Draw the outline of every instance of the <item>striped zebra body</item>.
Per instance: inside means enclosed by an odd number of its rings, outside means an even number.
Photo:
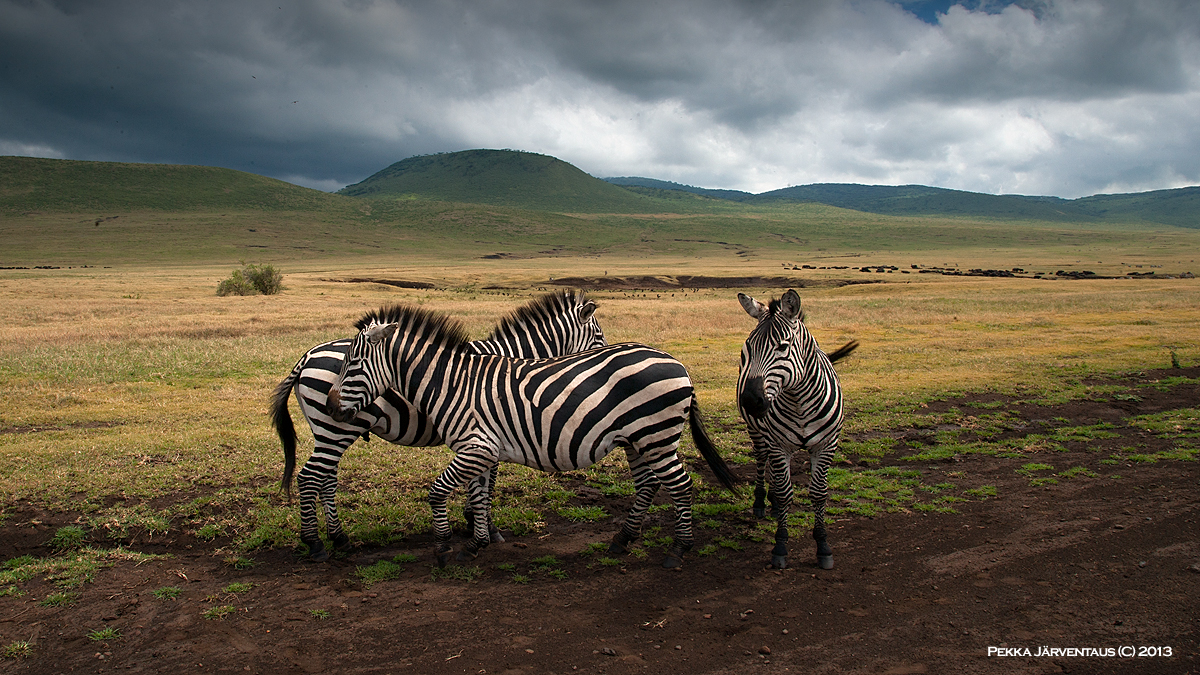
[[[804,325],[799,296],[790,289],[781,299],[765,305],[741,293],[738,298],[745,311],[759,322],[743,345],[737,388],[739,408],[750,434],[757,466],[755,493],[755,515],[765,515],[766,474],[770,474],[772,515],[777,521],[776,542],[772,554],[772,566],[786,568],[787,514],[792,502],[791,458],[794,452],[804,449],[810,453],[810,477],[808,489],[815,516],[813,536],[817,543],[818,563],[824,570],[832,568],[832,552],[828,544],[824,520],[828,491],[827,473],[838,447],[843,419],[842,391],[831,361],[847,356],[858,344],[852,341],[829,357],[821,349]]]
[[[317,502],[324,511],[327,534],[337,548],[348,546],[349,539],[342,529],[335,504],[338,465],[346,450],[359,438],[376,437],[401,446],[424,447],[442,445],[445,439],[427,415],[393,389],[385,389],[379,396],[365,405],[356,417],[339,422],[327,414],[327,399],[330,387],[343,366],[352,339],[341,339],[318,345],[307,352],[274,391],[271,416],[284,448],[285,464],[281,487],[289,496],[295,463],[296,434],[288,409],[288,399],[293,392],[314,436],[314,451],[297,476],[301,507],[301,539],[315,559],[324,560],[329,556],[318,534]],[[544,358],[561,354],[575,353],[607,344],[594,312],[596,305],[581,292],[554,292],[538,297],[502,320],[486,340],[470,342],[464,348],[473,353]],[[468,493],[477,500],[495,478],[494,473],[480,480]],[[470,524],[479,509],[472,504],[464,512]],[[383,314],[373,317],[376,322],[388,322]],[[492,537],[502,542],[499,533],[490,527]]]
[[[638,536],[643,518],[660,486],[667,488],[676,510],[675,539],[663,566],[676,567],[691,544],[691,480],[676,451],[685,424],[690,424],[696,444],[722,482],[732,486],[732,476],[704,432],[691,382],[684,366],[664,352],[639,344],[612,345],[579,354],[534,360],[475,354],[463,348],[459,325],[425,311],[409,307],[410,315],[396,323],[364,329],[352,345],[342,374],[329,397],[333,417],[350,417],[383,388],[393,386],[428,415],[456,456],[434,482],[429,490],[439,565],[448,561],[450,532],[445,503],[455,489],[490,472],[499,462],[512,462],[551,472],[587,468],[618,447],[624,448],[637,486],[634,504],[610,551],[619,552]],[[476,519],[473,535],[458,557],[467,561],[490,542],[481,519]],[[490,495],[482,496],[483,507],[490,507]]]

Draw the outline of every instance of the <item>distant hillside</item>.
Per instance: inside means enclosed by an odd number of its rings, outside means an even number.
[[[0,212],[15,213],[38,212],[180,211],[215,210],[309,210],[325,208],[344,198],[255,174],[215,167],[80,161],[3,156],[0,160]]]
[[[732,190],[705,189],[642,177],[605,178],[609,182],[643,193],[650,190],[658,192],[674,191],[749,204],[768,204],[774,202],[809,202],[876,214],[898,216],[958,216],[1066,222],[1145,222],[1200,229],[1200,186],[1130,194],[1098,195],[1072,200],[1044,196],[994,195],[916,185],[898,186],[880,186],[853,184],[815,184],[786,188],[758,194]]]
[[[665,210],[661,204],[588,175],[572,165],[550,156],[507,150],[472,150],[460,152],[412,157],[396,163],[353,185],[347,186],[339,194],[361,197],[412,196],[445,201],[488,204],[560,212],[656,212]]]
[[[748,201],[757,197],[752,193],[735,190],[713,189],[701,188],[672,182],[640,177],[611,177],[602,179],[610,183],[624,187],[634,187],[645,188],[659,191],[676,190],[711,198],[735,201]]]

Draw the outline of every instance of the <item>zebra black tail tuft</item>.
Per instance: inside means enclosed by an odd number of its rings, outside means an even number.
[[[718,452],[708,435],[700,415],[698,400],[693,393],[690,409],[689,422],[693,440],[699,450],[720,482],[728,489],[733,490],[738,481],[727,464]]]
[[[279,491],[291,502],[292,496],[292,487],[297,441],[294,425],[289,411],[288,404],[292,389],[302,365],[298,363],[289,375],[275,389],[272,395],[270,411],[272,423],[276,430],[283,448],[285,463]]]
[[[858,348],[859,344],[857,340],[852,340],[833,352],[826,355],[832,364],[840,360],[848,356]]]

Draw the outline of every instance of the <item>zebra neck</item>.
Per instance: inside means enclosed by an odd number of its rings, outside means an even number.
[[[395,370],[394,386],[408,400],[423,410],[429,410],[422,405],[443,388],[448,377],[459,370],[464,359],[468,358],[471,353],[470,343],[459,345],[423,341],[418,339],[401,344],[393,351]]]

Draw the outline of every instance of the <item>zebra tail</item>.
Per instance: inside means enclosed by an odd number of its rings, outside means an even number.
[[[292,486],[296,451],[297,439],[295,430],[288,406],[290,396],[297,377],[301,369],[301,363],[298,363],[291,372],[275,389],[272,395],[270,411],[272,423],[276,430],[283,448],[285,463],[280,487],[280,491],[290,502],[292,498]]]
[[[857,349],[859,345],[858,341],[852,340],[833,352],[827,355],[831,363],[834,363],[848,356]]]
[[[699,405],[695,394],[693,394],[690,409],[689,422],[693,440],[699,450],[720,482],[728,489],[733,490],[738,481],[727,464],[718,452],[708,435],[700,414]]]

